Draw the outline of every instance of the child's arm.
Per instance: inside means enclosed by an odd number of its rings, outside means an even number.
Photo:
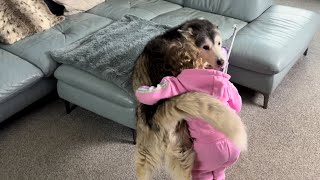
[[[136,96],[139,102],[143,104],[152,105],[158,102],[159,100],[172,97],[180,94],[186,92],[186,90],[181,84],[176,77],[166,77],[162,79],[162,81],[156,87],[154,86],[142,86],[137,89],[135,93]]]
[[[229,100],[228,102],[229,106],[237,112],[239,113],[241,111],[242,105],[242,99],[239,93],[238,92],[237,88],[230,82],[229,81],[229,85],[227,91],[228,89]]]

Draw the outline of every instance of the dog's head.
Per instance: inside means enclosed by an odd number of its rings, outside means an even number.
[[[209,21],[204,19],[194,19],[184,23],[180,26],[178,30],[187,41],[192,42],[195,47],[188,53],[195,53],[197,57],[193,61],[193,68],[209,68],[219,70],[223,68],[225,61],[224,57],[222,55],[222,39],[217,25],[215,25]]]
[[[223,58],[221,45],[222,42],[220,33],[217,26],[205,19],[195,19],[184,22],[180,25],[169,30],[163,34],[156,37],[147,44],[142,54],[147,59],[148,73],[151,83],[150,85],[157,85],[164,76],[176,76],[180,74],[182,70],[186,69],[205,68],[209,68],[219,70],[224,67],[225,60]]]

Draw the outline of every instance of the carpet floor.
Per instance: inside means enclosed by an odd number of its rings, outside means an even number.
[[[48,179],[52,180],[77,179],[134,180],[135,176],[133,164],[133,154],[132,135],[129,129],[81,108],[77,108],[70,114],[66,114],[64,110],[64,103],[60,100],[52,100],[11,119],[0,126],[0,180]],[[241,115],[243,120],[248,127],[249,135],[249,151],[243,154],[237,163],[226,171],[227,178],[231,180],[295,180],[299,179],[310,180],[320,180],[320,119],[319,115],[320,105],[320,32],[315,37],[310,47],[308,56],[302,57],[289,73],[271,97],[269,106],[267,110],[260,107],[263,100],[263,96],[245,88],[240,88],[240,93],[243,98],[243,109]],[[320,0],[276,0],[276,3],[307,9],[320,12]],[[155,176],[155,180],[165,180],[170,179],[165,172],[160,170]]]

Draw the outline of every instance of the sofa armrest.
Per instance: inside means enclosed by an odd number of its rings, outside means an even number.
[[[273,4],[273,0],[184,0],[184,6],[187,7],[204,11],[222,15],[225,16],[234,18],[248,22],[250,22],[257,18],[259,16],[267,9]]]

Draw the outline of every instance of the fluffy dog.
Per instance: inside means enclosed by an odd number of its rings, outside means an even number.
[[[196,92],[189,92],[173,98],[162,100],[155,105],[149,106],[138,103],[136,112],[137,126],[137,134],[135,155],[136,175],[139,180],[147,180],[151,179],[153,171],[158,167],[164,163],[171,174],[173,179],[178,180],[182,180],[191,179],[191,172],[194,162],[194,153],[186,122],[190,117],[200,118],[206,121],[212,126],[222,132],[242,150],[245,150],[247,146],[247,136],[245,127],[240,118],[237,114],[218,100],[207,94]],[[183,69],[202,68],[218,68],[223,66],[224,62],[221,55],[221,37],[217,26],[207,20],[201,19],[193,19],[169,30],[163,34],[156,37],[147,44],[137,60],[133,74],[133,86],[134,90],[143,85],[152,86],[156,86],[164,76],[177,76]]]

